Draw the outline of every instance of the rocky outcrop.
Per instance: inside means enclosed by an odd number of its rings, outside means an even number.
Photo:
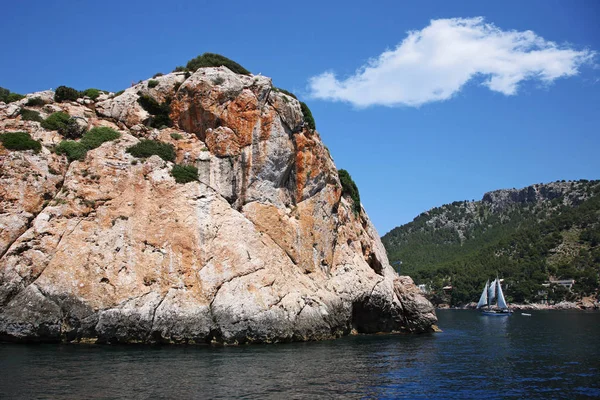
[[[238,75],[222,67],[201,69],[187,78],[179,72],[155,78],[160,84],[150,89],[145,81],[116,96],[93,103],[79,102],[44,105],[84,118],[89,126],[108,126],[119,130],[122,137],[88,152],[84,161],[68,162],[49,150],[61,139],[57,132],[45,131],[37,122],[21,121],[0,105],[0,131],[26,131],[45,145],[40,153],[8,151],[0,146],[1,185],[0,212],[0,339],[16,341],[92,341],[104,343],[234,343],[300,341],[333,338],[353,332],[429,332],[436,321],[434,309],[418,292],[409,277],[399,277],[390,266],[379,237],[364,211],[355,213],[351,199],[343,196],[335,166],[317,132],[305,128],[299,101],[273,89],[267,77]],[[170,173],[173,164],[155,156],[139,161],[125,150],[145,137],[173,144],[176,150],[176,163],[197,166],[198,181],[178,185]],[[139,94],[149,95],[159,103],[170,102],[173,127],[157,130],[145,126],[150,116],[138,103]]]
[[[500,212],[508,208],[517,204],[537,204],[554,200],[559,199],[561,204],[570,206],[577,205],[589,198],[589,194],[584,191],[580,191],[575,188],[573,182],[558,181],[545,184],[536,184],[520,189],[503,189],[485,193],[482,199],[482,203],[490,205],[491,209],[495,212]]]

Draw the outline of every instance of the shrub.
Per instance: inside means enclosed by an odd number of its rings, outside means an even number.
[[[93,100],[95,100],[99,97],[102,92],[102,91],[99,90],[94,88],[90,88],[85,90],[80,93],[82,96],[86,96]]]
[[[156,80],[149,80],[147,84],[148,88],[153,88],[157,86],[158,86],[159,82]]]
[[[338,173],[342,187],[342,195],[350,196],[353,201],[353,207],[355,212],[358,213],[360,212],[360,198],[359,191],[355,183],[348,172],[343,169],[339,169]]]
[[[224,78],[220,77],[216,77],[216,78],[212,80],[212,83],[217,86],[222,84],[225,80]]]
[[[172,169],[171,174],[175,179],[177,183],[181,183],[183,184],[194,181],[198,181],[198,169],[194,166],[188,165],[184,166],[180,165],[174,165]]]
[[[141,106],[145,110],[149,113],[153,115],[159,114],[164,111],[161,105],[155,99],[150,96],[144,94],[138,93],[139,97],[137,101]]]
[[[10,93],[11,93],[10,90],[2,87],[0,87],[0,101],[4,102],[8,102],[6,101]]]
[[[184,138],[183,137],[181,134],[177,133],[172,133],[170,134],[171,138],[172,138],[176,140],[180,140]]]
[[[276,92],[280,92],[285,94],[295,99],[297,99],[297,97],[292,93],[284,89],[276,87],[272,87],[272,89]]]
[[[62,135],[68,138],[72,138],[72,139],[81,137],[87,129],[87,125],[80,125],[75,117],[72,117],[68,119],[65,127],[57,130]]]
[[[21,99],[25,98],[25,96],[20,94],[14,93],[10,93],[8,96],[6,103],[9,103],[21,100]]]
[[[20,94],[14,93],[7,89],[0,87],[0,101],[2,101],[6,103],[9,103],[23,99],[25,96]]]
[[[45,101],[39,97],[31,97],[33,98],[29,98],[25,105],[28,106],[41,106],[45,105]]]
[[[250,72],[243,67],[239,64],[221,55],[212,53],[205,53],[193,59],[188,61],[186,68],[191,71],[195,71],[200,68],[209,67],[215,67],[224,66],[230,69],[232,72],[245,75],[250,75]]]
[[[178,66],[172,71],[175,72],[186,72],[188,71],[186,67],[182,66]]]
[[[71,101],[75,101],[79,98],[80,94],[78,90],[68,87],[64,86],[60,86],[56,89],[54,98],[56,102]]]
[[[315,121],[310,110],[307,105],[303,102],[300,102],[302,112],[304,117],[304,121],[311,130],[315,130],[316,126]]]
[[[160,104],[153,98],[147,95],[141,94],[137,101],[142,107],[142,108],[152,115],[153,117],[150,121],[149,126],[156,128],[160,128],[163,126],[172,126],[172,122],[169,116],[171,110],[170,107],[170,101],[167,101],[161,104]]]
[[[23,120],[34,121],[42,123],[43,119],[37,111],[25,109],[21,109],[20,114]]]
[[[176,82],[174,85],[174,91],[177,92],[182,84],[182,82]]]
[[[106,127],[94,127],[84,134],[80,142],[85,148],[89,150],[94,149],[98,147],[105,142],[114,140],[120,137],[120,134],[116,131],[110,128]]]
[[[56,130],[60,131],[65,129],[70,117],[69,115],[63,112],[57,112],[52,114],[41,123],[41,125],[44,129],[51,130]]]
[[[166,161],[174,161],[176,156],[174,146],[168,143],[153,140],[143,139],[137,144],[128,148],[126,151],[136,157],[141,158],[145,158],[149,157],[153,155],[157,155]]]
[[[41,149],[41,143],[31,138],[30,134],[25,132],[7,132],[9,133],[0,134],[0,141],[6,149],[21,151],[28,150],[34,150],[37,154]]]
[[[157,72],[159,73],[154,74],[152,78],[156,78],[165,75],[161,72]]]
[[[56,148],[56,154],[65,154],[69,161],[79,160],[83,160],[87,154],[87,150],[83,144],[70,140],[65,140],[60,143]]]
[[[57,146],[56,151],[57,154],[66,154],[69,161],[80,160],[84,159],[88,151],[96,148],[105,142],[114,140],[120,137],[119,133],[112,129],[107,127],[95,127],[84,134],[80,142],[76,142],[71,140],[67,140],[63,141]]]
[[[0,87],[0,101],[2,101],[6,103],[9,103],[17,101],[22,99],[26,97],[25,96],[17,93],[14,93],[7,89]]]

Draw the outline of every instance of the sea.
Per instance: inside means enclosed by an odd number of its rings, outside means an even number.
[[[223,399],[230,398],[253,399],[420,399],[502,399],[507,398],[524,399],[587,398],[600,397],[600,313],[577,311],[531,311],[528,317],[518,311],[509,317],[482,316],[475,310],[438,310],[439,326],[444,332],[431,334],[357,335],[330,341],[229,347],[191,346],[124,346],[67,344],[57,345],[42,344],[34,345],[0,344],[0,399]]]

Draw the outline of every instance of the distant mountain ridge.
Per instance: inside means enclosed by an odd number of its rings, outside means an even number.
[[[392,264],[404,274],[412,276],[417,283],[428,284],[438,295],[445,284],[453,286],[450,300],[454,306],[474,301],[485,280],[498,274],[506,279],[508,301],[529,302],[544,300],[555,301],[596,294],[598,290],[598,273],[600,269],[600,180],[580,180],[536,184],[520,189],[503,189],[486,193],[480,201],[458,201],[435,208],[421,214],[409,223],[393,229],[382,238]],[[544,286],[550,279],[575,279],[572,293],[561,287]]]

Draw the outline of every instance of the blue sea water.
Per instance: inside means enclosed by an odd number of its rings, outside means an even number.
[[[510,317],[485,317],[472,310],[440,310],[438,316],[443,333],[419,335],[361,335],[323,342],[227,347],[177,346],[28,345],[0,344],[0,399],[200,399],[223,398],[267,399],[360,398],[477,398],[527,398],[531,399],[600,397],[600,312],[533,311],[531,317],[522,316],[519,312]]]

